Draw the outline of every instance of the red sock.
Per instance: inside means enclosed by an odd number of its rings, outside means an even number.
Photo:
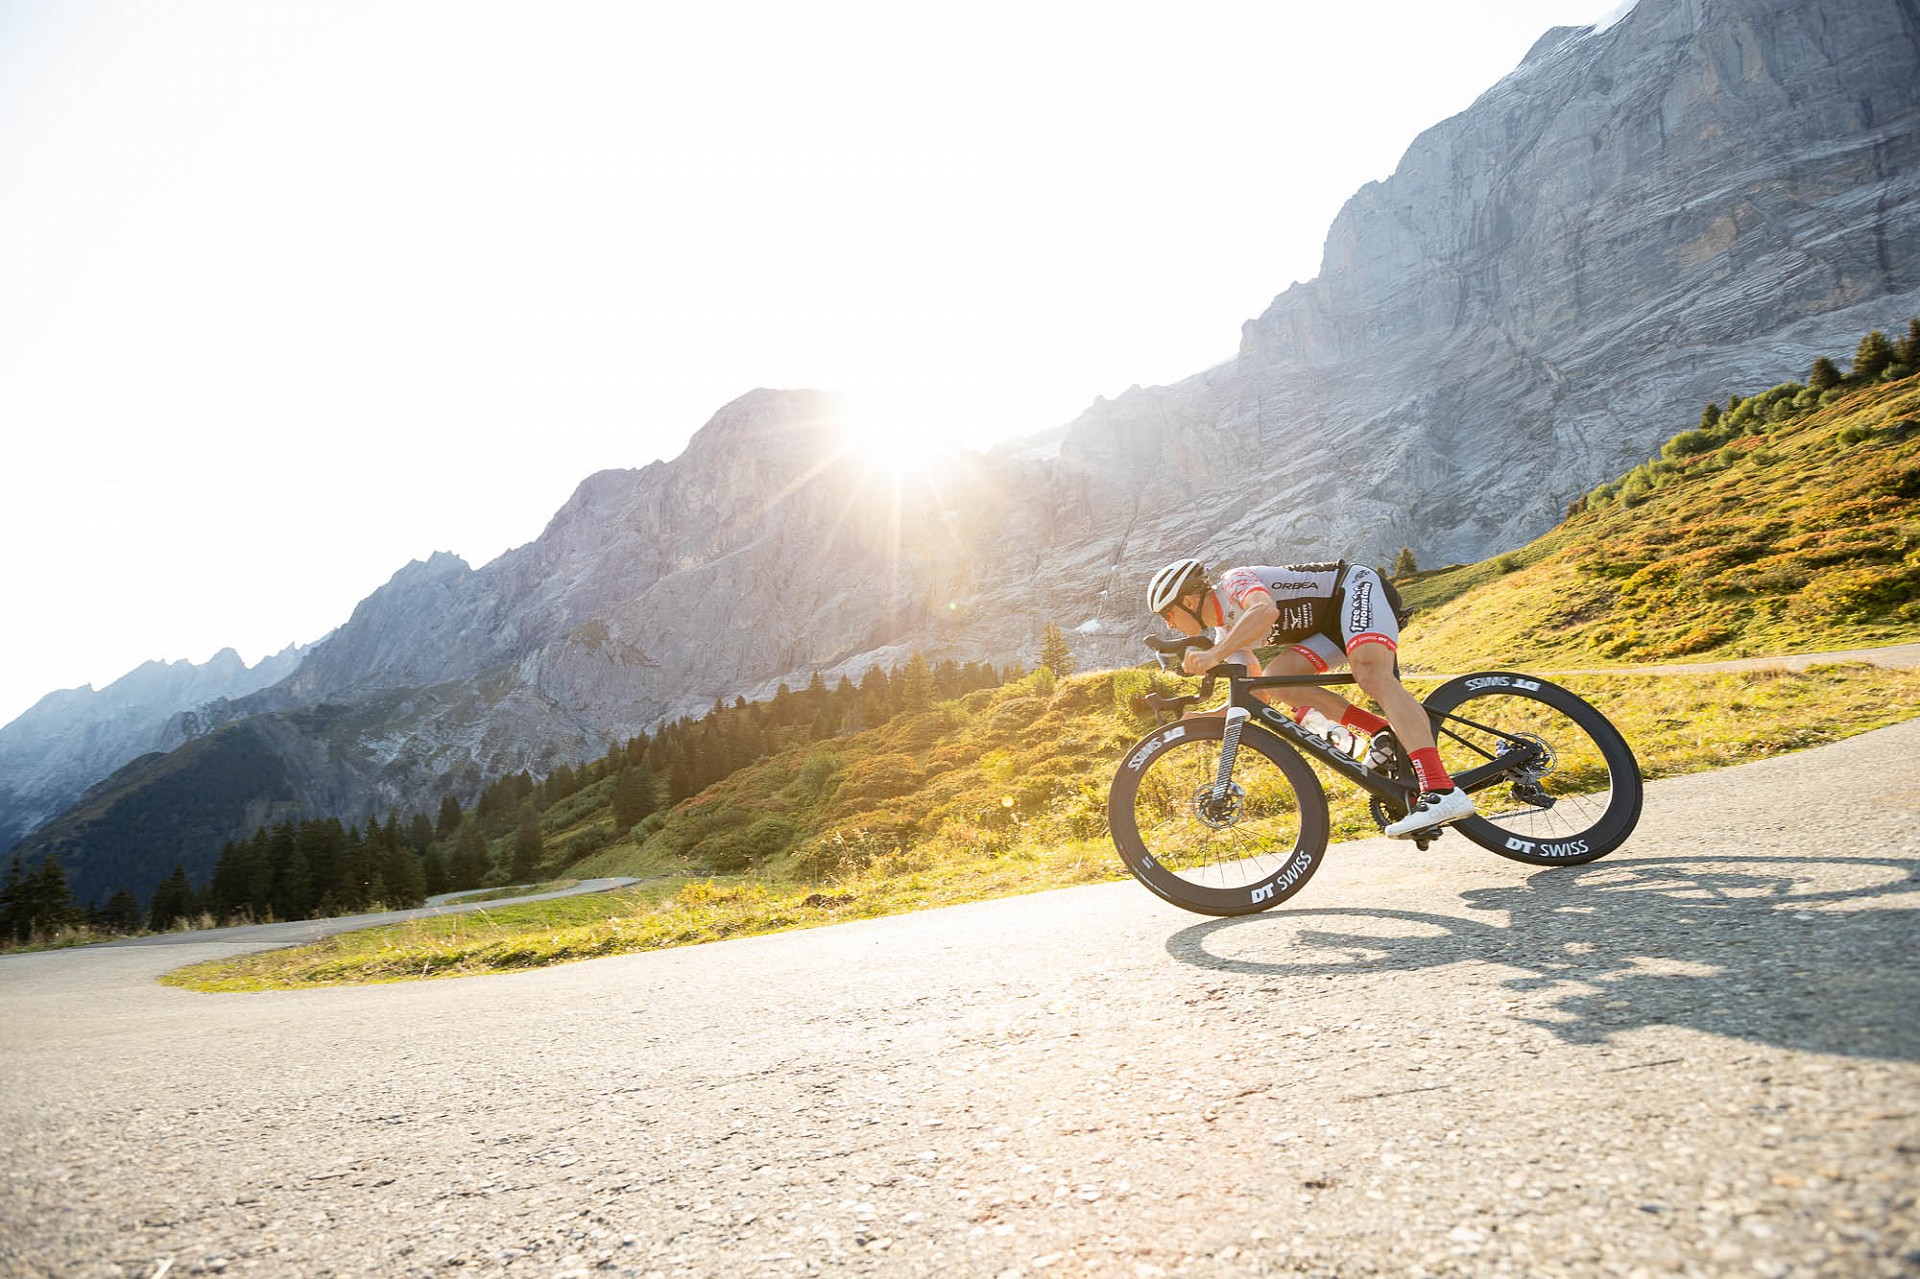
[[[1423,793],[1448,791],[1454,788],[1454,783],[1441,761],[1437,748],[1428,748],[1410,752],[1409,757],[1418,777],[1420,789]]]
[[[1343,714],[1340,721],[1344,726],[1371,736],[1390,726],[1386,719],[1356,707],[1349,706],[1348,710]]]

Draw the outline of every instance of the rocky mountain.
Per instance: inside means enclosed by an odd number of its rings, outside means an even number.
[[[1427,564],[1479,557],[1538,534],[1582,491],[1631,467],[1711,401],[1764,387],[1920,310],[1920,4],[1913,0],[1645,0],[1606,30],[1555,29],[1470,108],[1418,137],[1394,174],[1357,192],[1330,228],[1321,272],[1244,325],[1236,358],[1178,383],[1098,402],[1063,431],[906,479],[867,465],[827,395],[757,391],[720,410],[677,459],[589,477],[536,541],[476,570],[445,554],[403,568],[281,684],[222,706],[199,727],[230,726],[221,769],[283,766],[284,790],[230,813],[235,834],[263,804],[350,816],[430,807],[447,784],[470,792],[482,776],[599,753],[610,741],[727,698],[901,660],[913,648],[969,660],[1031,660],[1048,619],[1069,628],[1083,664],[1135,660],[1140,582],[1154,564],[1193,550],[1215,561],[1331,557],[1381,561],[1406,544]],[[90,887],[107,809],[137,814],[148,782],[122,775],[29,846],[59,853]]]
[[[281,680],[295,669],[309,648],[293,645],[251,667],[230,647],[203,663],[149,661],[100,690],[89,685],[52,693],[0,730],[0,851],[9,847],[41,823],[72,805],[91,784],[140,755],[171,750],[205,731],[198,711],[209,704],[244,696]]]

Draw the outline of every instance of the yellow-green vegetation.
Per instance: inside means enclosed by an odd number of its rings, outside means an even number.
[[[1791,383],[1743,400],[1669,442],[1659,457],[1580,499],[1564,524],[1514,553],[1401,581],[1405,601],[1418,612],[1406,634],[1406,651],[1423,669],[1460,669],[1522,660],[1537,667],[1690,661],[1920,640],[1920,376],[1819,392]]]
[[[487,910],[352,933],[309,946],[195,966],[169,976],[170,983],[200,990],[257,990],[496,972],[915,910],[1123,877],[1104,830],[1104,796],[1116,757],[1143,726],[1125,702],[1157,678],[1143,671],[1102,672],[1055,682],[1042,670],[1022,681],[938,706],[928,715],[838,741],[828,758],[822,748],[795,749],[737,774],[678,810],[652,834],[596,854],[592,874],[678,872],[633,890]],[[1696,771],[1810,746],[1904,719],[1920,706],[1920,674],[1855,664],[1745,673],[1581,676],[1563,680],[1610,715],[1633,744],[1644,772],[1652,777]],[[758,861],[750,872],[702,874],[706,840],[725,840],[773,819],[801,832],[788,851]],[[1375,833],[1357,790],[1329,779],[1336,840]]]

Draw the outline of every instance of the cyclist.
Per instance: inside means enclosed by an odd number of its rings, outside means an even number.
[[[1400,682],[1396,668],[1399,627],[1389,591],[1373,568],[1341,562],[1230,568],[1211,584],[1201,560],[1184,558],[1158,569],[1148,585],[1149,609],[1187,637],[1213,632],[1213,646],[1185,653],[1182,669],[1194,675],[1225,661],[1241,662],[1251,675],[1308,675],[1349,662],[1357,684],[1386,712],[1386,719],[1361,709],[1322,685],[1276,689],[1302,719],[1311,708],[1355,731],[1377,736],[1389,726],[1414,767],[1421,792],[1409,814],[1385,828],[1386,835],[1402,838],[1474,815],[1474,801],[1452,781],[1441,761],[1426,712]],[[1285,645],[1265,671],[1251,650],[1261,643]]]

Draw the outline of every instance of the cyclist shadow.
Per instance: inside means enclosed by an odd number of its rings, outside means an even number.
[[[1499,984],[1514,992],[1547,993],[1550,1004],[1516,1020],[1543,1027],[1567,1043],[1592,1044],[1645,1025],[1676,1025],[1799,1050],[1920,1061],[1920,963],[1920,909],[1875,900],[1920,892],[1920,860],[1887,857],[1803,858],[1761,856],[1657,859],[1545,870],[1516,885],[1470,890],[1460,899],[1475,911],[1507,911],[1508,923],[1390,909],[1303,908],[1211,921],[1175,932],[1166,947],[1175,959],[1204,968],[1268,977],[1309,978],[1428,969],[1474,959],[1519,970]],[[1845,880],[1846,887],[1817,887],[1811,880],[1816,866],[1822,881]]]

